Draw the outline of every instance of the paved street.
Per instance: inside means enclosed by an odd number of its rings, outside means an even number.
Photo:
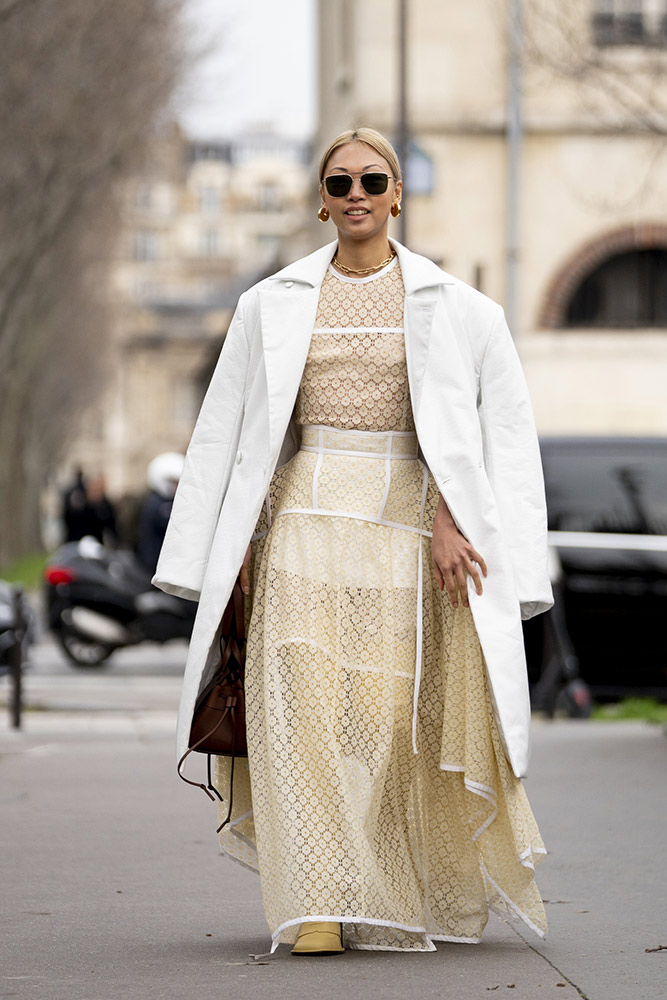
[[[667,896],[664,891],[667,741],[661,729],[634,723],[536,722],[529,794],[550,853],[538,874],[551,926],[547,943],[493,916],[481,946],[440,944],[436,953],[416,956],[356,952],[329,959],[295,961],[284,947],[266,963],[253,960],[270,948],[256,876],[217,854],[214,811],[205,796],[175,779],[172,740],[183,645],[127,651],[103,673],[77,672],[62,664],[49,642],[39,644],[26,682],[27,700],[37,709],[26,712],[23,732],[9,731],[4,707],[0,719],[0,798],[2,802],[2,951],[0,997],[44,996],[48,1000],[180,1000],[184,998],[339,998],[354,992],[364,998],[476,998],[491,997],[609,1000],[664,1000],[667,977],[667,950],[648,950],[667,945]],[[0,699],[6,699],[7,681],[0,681]]]

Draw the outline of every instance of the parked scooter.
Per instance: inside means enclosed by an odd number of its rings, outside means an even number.
[[[104,663],[115,650],[147,641],[163,643],[173,638],[190,638],[197,603],[162,593],[151,586],[149,573],[132,552],[123,550],[109,550],[89,536],[77,541],[65,544],[51,558],[44,571],[48,624],[69,660],[77,667],[96,667]]]
[[[10,671],[12,651],[16,640],[16,597],[14,588],[4,581],[0,580],[0,677]],[[20,613],[23,636],[21,655],[25,662],[30,644],[34,641],[35,633],[35,614],[24,594],[19,599]]]

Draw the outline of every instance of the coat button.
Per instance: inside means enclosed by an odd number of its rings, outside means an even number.
[[[285,284],[286,289],[287,288],[291,288],[293,286],[293,282],[292,281],[287,281]]]

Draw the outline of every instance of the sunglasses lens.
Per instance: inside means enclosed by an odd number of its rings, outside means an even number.
[[[352,177],[348,174],[343,174],[335,175],[330,175],[325,178],[325,185],[329,195],[336,198],[346,196],[349,192],[352,186]]]
[[[348,195],[352,186],[353,180],[350,174],[334,174],[326,177],[324,181],[326,189],[329,195],[336,198]],[[389,178],[386,173],[376,172],[369,172],[361,175],[361,184],[366,193],[373,195],[379,195],[385,193],[387,189]]]
[[[361,182],[364,189],[369,195],[377,195],[385,193],[387,189],[389,179],[387,173],[364,173],[361,178]]]

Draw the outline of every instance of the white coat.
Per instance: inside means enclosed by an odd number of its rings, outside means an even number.
[[[553,604],[547,566],[546,516],[542,472],[531,407],[521,367],[500,305],[395,242],[405,289],[404,331],[409,382],[416,430],[424,458],[460,530],[486,561],[488,572],[482,597],[469,588],[471,609],[486,662],[497,720],[508,759],[517,777],[524,776],[528,758],[530,710],[521,620],[546,610]],[[195,699],[216,666],[215,635],[276,467],[288,461],[299,447],[292,414],[313,331],[321,284],[337,244],[332,243],[255,285],[241,296],[194,431],[153,584],[170,593],[200,601],[187,660],[179,712],[176,752],[186,751]]]

